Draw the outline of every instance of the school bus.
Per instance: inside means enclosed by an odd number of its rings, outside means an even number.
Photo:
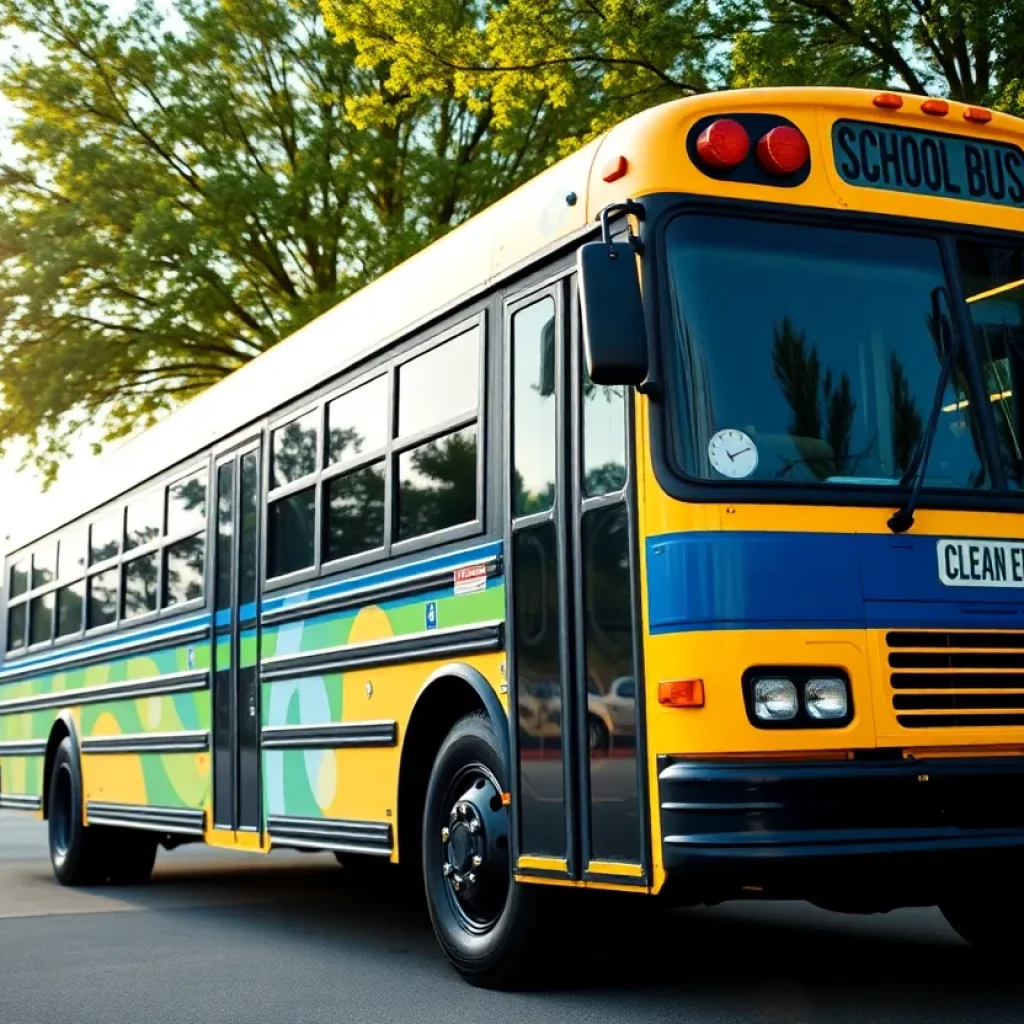
[[[310,324],[115,453],[89,481],[43,499],[7,555],[0,682],[0,804],[46,818],[54,872],[62,884],[144,882],[158,849],[192,840],[261,854],[278,847],[332,851],[347,865],[391,862],[420,873],[439,944],[459,972],[476,985],[512,985],[546,944],[545,910],[571,890],[610,890],[681,905],[748,897],[796,898],[852,913],[937,904],[963,938],[986,947],[1020,945],[1018,867],[1024,854],[1024,552],[1021,393],[1024,346],[1024,122],[983,108],[889,92],[815,89],[736,91],[678,100],[624,122]]]

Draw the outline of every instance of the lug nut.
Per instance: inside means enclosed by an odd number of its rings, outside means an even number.
[[[480,832],[480,825],[479,820],[473,819],[468,822],[468,827],[471,834],[476,834]]]
[[[466,877],[466,881],[467,885],[473,885],[476,881],[476,877],[475,873],[470,872]]]
[[[451,874],[453,869],[451,864],[446,862],[443,865],[442,871],[445,878],[448,878]]]
[[[472,865],[475,867],[480,867],[483,862],[483,858],[479,855],[474,855],[472,858]]]
[[[441,831],[441,837],[443,842],[447,843],[450,839],[450,832],[447,827],[443,827]]]

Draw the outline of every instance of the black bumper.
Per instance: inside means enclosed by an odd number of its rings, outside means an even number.
[[[688,761],[684,758],[658,758],[663,860],[671,887],[687,890],[692,898],[727,898],[735,889],[834,902],[837,887],[847,893],[874,891],[883,904],[929,903],[955,879],[969,873],[1024,869],[1024,757],[868,760],[772,763]]]

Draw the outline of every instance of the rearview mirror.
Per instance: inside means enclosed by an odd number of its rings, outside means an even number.
[[[585,244],[578,250],[577,265],[582,313],[584,348],[587,373],[593,383],[600,385],[640,385],[648,374],[648,349],[644,313],[634,250],[628,242],[603,241]]]

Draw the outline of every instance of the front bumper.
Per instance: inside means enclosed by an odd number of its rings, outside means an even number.
[[[668,891],[680,891],[690,901],[713,901],[753,891],[768,896],[804,898],[827,905],[879,903],[878,909],[936,902],[943,893],[977,875],[1024,868],[1024,757],[864,760],[804,762],[749,762],[697,761],[662,756],[658,759],[662,849]]]

